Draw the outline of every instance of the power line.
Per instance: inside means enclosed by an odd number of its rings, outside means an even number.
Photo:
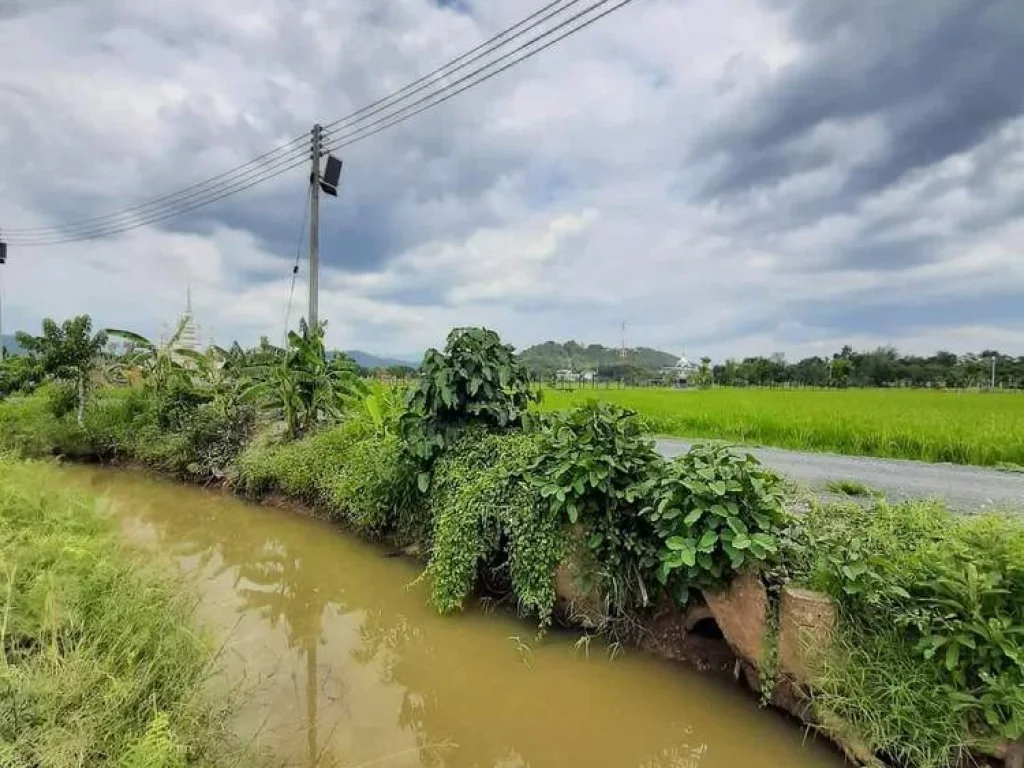
[[[308,148],[300,147],[281,156],[268,163],[254,167],[224,183],[183,197],[136,216],[129,214],[116,221],[96,224],[68,231],[65,227],[57,226],[47,233],[33,234],[10,239],[11,243],[23,246],[50,245],[95,239],[121,233],[180,215],[249,189],[306,162],[308,158]]]
[[[440,84],[438,74],[450,75],[485,57],[577,4],[580,0],[561,0],[549,4],[475,48],[392,94],[332,123],[334,136],[325,144],[325,150],[330,151],[359,142],[442,103],[535,55],[633,1],[623,0],[595,15],[594,13],[612,0],[599,0],[581,11],[450,83]],[[233,169],[169,195],[108,215],[61,226],[20,230],[9,242],[16,245],[52,245],[105,237],[175,217],[254,187],[304,163],[308,157],[308,147],[298,145],[301,137]],[[435,90],[416,100],[399,106],[410,97],[430,88]],[[492,69],[503,61],[508,61],[502,67]],[[536,44],[550,37],[542,46]]]
[[[216,202],[254,187],[308,162],[308,153],[305,152],[297,158],[287,157],[278,160],[274,165],[263,169],[253,178],[240,179],[227,186],[212,190],[199,198],[190,200],[187,205],[175,207],[169,210],[131,221],[119,222],[117,226],[100,227],[96,229],[64,234],[58,229],[46,239],[10,240],[10,244],[23,247],[30,246],[44,246],[91,240],[119,234],[151,224],[169,219]]]
[[[282,153],[294,153],[297,145],[308,140],[307,136],[301,136],[274,149],[222,173],[169,194],[108,214],[54,226],[7,229],[8,234],[29,235],[57,230],[65,231],[122,217],[136,212],[141,213],[154,206],[161,208],[179,201],[181,197],[190,197],[197,193],[203,192],[216,182],[230,183],[235,175],[252,171],[251,167]],[[305,149],[300,145],[298,149]]]
[[[421,91],[433,84],[442,76],[447,76],[463,69],[470,64],[506,45],[542,23],[567,10],[582,0],[557,0],[552,2],[476,47],[400,89],[400,90],[340,119],[322,126],[326,134],[333,133],[369,111],[378,111],[389,106],[389,102],[396,102]],[[525,28],[509,36],[515,30],[528,24]]]
[[[226,197],[219,193],[231,190],[231,194],[250,188],[245,182],[255,179],[257,184],[267,179],[260,174],[263,168],[251,167],[263,160],[283,160],[281,153],[294,157],[296,149],[305,151],[303,147],[294,147],[306,138],[299,137],[246,163],[212,178],[170,194],[114,213],[57,226],[9,230],[15,237],[16,245],[49,245],[106,236],[167,219]],[[581,0],[556,0],[462,55],[393,93],[334,122],[332,126],[350,125],[373,115],[434,84],[428,81],[445,72],[455,72],[517,38],[575,4]]]
[[[331,152],[359,142],[393,126],[403,122],[464,92],[502,73],[517,64],[539,53],[560,41],[630,3],[635,0],[620,0],[618,3],[552,39],[543,45],[516,58],[499,68],[411,112],[396,119],[384,118],[387,122],[378,128],[366,132],[367,125],[351,133],[328,142],[326,149]],[[396,115],[439,94],[457,84],[469,79],[504,59],[534,44],[540,40],[560,30],[573,21],[607,4],[612,0],[599,0],[567,21],[527,42],[495,61],[481,67],[470,74],[456,81],[437,93],[419,100],[397,111]],[[383,121],[377,120],[373,125]]]

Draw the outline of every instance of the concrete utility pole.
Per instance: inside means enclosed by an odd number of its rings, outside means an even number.
[[[991,388],[995,390],[996,384],[996,355],[991,355]]]
[[[2,279],[0,279],[0,362],[4,361],[6,353],[3,336],[3,286]],[[0,240],[0,268],[6,264],[7,252],[7,245]],[[0,269],[0,278],[2,278],[3,269]]]
[[[309,299],[308,322],[310,328],[314,329],[318,324],[318,282],[319,260],[319,206],[320,176],[320,161],[322,149],[322,128],[321,124],[314,124],[312,131],[310,191],[309,275]]]

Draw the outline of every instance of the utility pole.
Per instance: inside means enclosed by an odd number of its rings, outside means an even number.
[[[3,283],[1,278],[0,281],[0,362],[4,361],[6,353],[3,335]],[[7,252],[7,246],[5,242],[0,241],[0,267],[2,267],[6,264]],[[0,278],[2,277],[3,269],[0,268]]]
[[[996,386],[996,363],[997,357],[993,354],[991,357],[991,388],[994,390]]]
[[[309,299],[308,322],[310,329],[315,329],[318,324],[319,228],[320,161],[322,149],[322,128],[321,124],[314,124],[311,134],[310,215],[309,250]]]

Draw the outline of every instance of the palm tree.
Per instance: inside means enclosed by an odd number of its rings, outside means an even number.
[[[259,400],[266,409],[281,416],[291,437],[298,438],[312,430],[318,423],[339,420],[345,403],[353,396],[365,394],[366,388],[358,375],[358,366],[342,354],[329,359],[324,344],[324,322],[311,329],[303,320],[300,325],[300,333],[289,332],[287,349],[267,348],[262,354],[263,361],[248,368],[247,373],[256,381],[242,393],[242,398]]]

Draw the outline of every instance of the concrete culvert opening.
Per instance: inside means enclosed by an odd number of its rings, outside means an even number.
[[[689,629],[690,634],[707,639],[724,640],[724,635],[714,618],[710,617],[705,617],[696,621]]]

